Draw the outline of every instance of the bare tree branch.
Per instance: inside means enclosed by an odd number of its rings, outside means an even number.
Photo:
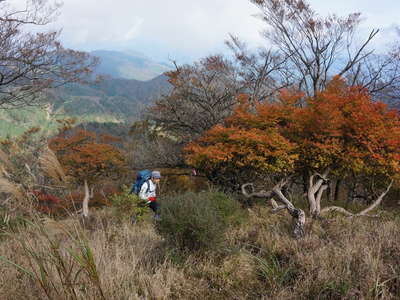
[[[98,60],[91,57],[86,53],[63,48],[58,40],[59,32],[47,32],[29,33],[27,25],[39,26],[47,24],[57,15],[59,4],[51,5],[45,0],[26,0],[26,9],[18,10],[7,4],[0,4],[0,108],[16,108],[41,104],[44,99],[43,94],[47,89],[52,88],[71,82],[79,82],[88,79],[92,69]]]
[[[398,69],[399,57],[392,54],[400,52],[395,51],[386,55],[376,55],[371,47],[371,43],[379,33],[379,29],[372,29],[362,42],[358,43],[359,37],[356,33],[361,22],[361,13],[353,13],[342,17],[335,15],[330,15],[323,17],[313,10],[305,0],[249,0],[260,9],[259,17],[263,20],[266,26],[263,35],[268,43],[270,48],[262,50],[255,54],[248,50],[245,44],[232,35],[226,43],[232,50],[239,64],[243,80],[247,82],[248,89],[258,100],[263,100],[272,95],[282,87],[293,86],[311,96],[324,89],[329,80],[335,75],[339,75],[348,79],[349,84],[359,84],[378,97],[389,93],[394,94],[394,87],[399,85]],[[391,60],[384,58],[391,56]]]
[[[305,234],[304,225],[305,227],[305,214],[303,210],[297,208],[286,198],[282,192],[282,188],[289,182],[291,177],[283,179],[276,184],[271,191],[266,191],[264,190],[257,192],[254,191],[254,185],[251,183],[246,183],[241,186],[242,192],[245,197],[250,197],[265,198],[270,199],[275,195],[278,201],[284,205],[273,208],[273,212],[276,212],[286,208],[289,213],[293,218],[294,222],[293,227],[293,234],[295,238],[302,238]],[[251,193],[246,192],[246,187],[251,187],[252,191]]]
[[[220,123],[233,112],[233,106],[237,104],[237,95],[244,91],[244,87],[239,80],[237,72],[232,64],[227,60],[220,56],[209,56],[192,65],[176,66],[176,70],[172,72],[168,72],[169,80],[172,85],[172,91],[167,95],[162,96],[148,112],[147,117],[170,134],[183,140],[188,141],[200,136],[203,132]]]
[[[378,198],[368,207],[360,212],[356,214],[354,214],[341,207],[334,206],[328,207],[325,208],[321,210],[321,214],[322,214],[334,211],[339,212],[351,217],[365,216],[372,217],[377,217],[375,216],[371,216],[367,214],[374,209],[378,206],[379,206],[383,199],[389,191],[393,185],[393,181],[392,180],[386,189],[386,190],[382,192]]]

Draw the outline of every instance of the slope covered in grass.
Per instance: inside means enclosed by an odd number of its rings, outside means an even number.
[[[30,258],[21,246],[21,239],[41,258],[54,258],[54,253],[61,253],[63,261],[74,270],[82,269],[72,287],[76,293],[76,299],[101,299],[101,292],[86,265],[82,265],[69,254],[74,253],[79,257],[85,257],[81,249],[89,249],[94,258],[95,272],[105,299],[397,299],[400,294],[400,217],[386,213],[380,218],[344,218],[339,216],[307,223],[307,236],[297,241],[290,236],[290,222],[286,213],[274,214],[265,206],[257,205],[247,210],[240,223],[231,225],[226,231],[221,232],[223,243],[207,252],[183,251],[169,240],[164,240],[158,233],[150,216],[140,223],[133,225],[109,208],[95,212],[84,230],[75,219],[60,221],[45,221],[43,233],[32,226],[2,240],[0,244],[0,255],[31,271],[38,270],[38,264],[29,265]],[[39,282],[14,266],[2,261],[3,278],[0,284],[0,293],[7,299],[46,299]],[[71,292],[61,279],[55,266],[48,266],[46,277],[51,296],[63,299]],[[56,252],[52,252],[49,241],[58,247]],[[57,296],[56,290],[52,284],[57,288],[61,296]]]

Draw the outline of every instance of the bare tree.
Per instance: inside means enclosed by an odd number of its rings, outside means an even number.
[[[185,141],[189,141],[201,135],[204,131],[209,129],[215,125],[221,123],[226,117],[230,115],[234,106],[237,102],[237,95],[245,90],[235,67],[227,60],[220,56],[210,56],[192,65],[176,66],[176,70],[168,73],[169,81],[172,85],[172,90],[168,95],[162,96],[148,112],[148,117],[164,130],[175,137]]]
[[[184,165],[182,151],[182,143],[165,135],[156,127],[147,121],[137,121],[132,126],[129,133],[129,138],[125,145],[128,153],[128,164],[138,169],[147,169],[164,167],[168,168],[180,166]]]
[[[293,236],[296,238],[304,237],[305,233],[306,216],[303,210],[295,207],[289,199],[284,195],[283,191],[284,187],[291,183],[294,178],[293,176],[288,176],[283,178],[270,190],[266,190],[254,191],[254,185],[250,183],[243,184],[241,187],[242,193],[245,197],[249,198],[253,197],[257,198],[261,198],[271,202],[273,207],[272,212],[276,213],[282,210],[286,209],[293,219]],[[369,215],[370,212],[380,205],[383,199],[389,191],[393,183],[393,181],[388,185],[386,189],[379,194],[376,199],[368,207],[357,213],[350,212],[342,207],[336,206],[332,206],[321,209],[320,203],[322,194],[327,188],[325,175],[326,177],[329,172],[327,172],[322,175],[314,174],[310,180],[310,186],[307,197],[310,203],[310,212],[311,216],[316,217],[331,212],[338,212],[350,217],[376,217],[376,215]],[[277,205],[274,199],[281,203],[281,205]],[[317,176],[325,178],[319,178],[315,181],[313,181]],[[246,191],[251,186],[251,192]]]
[[[376,72],[370,72],[377,75],[372,79],[378,78],[381,76],[380,80],[371,81],[379,83],[375,87],[376,93],[378,98],[381,99],[387,103],[394,105],[392,106],[400,107],[400,92],[399,94],[400,86],[399,78],[400,64],[400,27],[396,28],[398,38],[387,54],[383,56],[378,56],[374,59],[380,59],[380,63],[370,64],[368,67]]]
[[[8,1],[0,2],[0,109],[37,105],[43,100],[42,93],[47,89],[59,86],[65,83],[83,81],[97,63],[97,59],[90,57],[89,54],[64,48],[58,40],[59,32],[50,31],[33,33],[28,30],[36,29],[53,21],[59,11],[60,5],[56,3],[51,5],[47,0],[26,0],[24,9],[18,9],[8,4]]]
[[[266,90],[274,91],[275,87],[284,86],[290,84],[312,96],[317,92],[324,89],[328,81],[335,75],[339,75],[348,79],[350,84],[356,84],[369,89],[371,93],[377,94],[388,90],[399,83],[400,78],[398,74],[399,62],[398,57],[392,52],[385,55],[376,55],[370,44],[378,33],[379,29],[372,29],[366,38],[360,42],[357,30],[361,20],[361,13],[353,13],[343,17],[332,15],[323,18],[315,12],[305,0],[249,0],[261,10],[260,16],[267,26],[263,34],[271,49],[267,50],[262,50],[258,56],[244,50],[237,38],[233,37],[227,43],[233,49],[237,59],[248,73],[256,73],[253,77],[261,80],[258,85],[264,84]],[[271,82],[275,84],[271,89]],[[257,62],[258,68],[254,67]]]
[[[250,95],[253,100],[262,101],[269,99],[274,96],[276,92],[283,88],[291,86],[293,82],[294,76],[288,64],[289,62],[288,57],[281,55],[278,51],[271,49],[259,49],[257,53],[252,53],[244,42],[240,41],[238,37],[230,34],[230,40],[226,41],[227,46],[233,51],[237,63],[236,67],[242,83],[242,85],[246,87],[246,93]]]

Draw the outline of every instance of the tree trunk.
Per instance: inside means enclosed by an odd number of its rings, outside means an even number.
[[[91,197],[90,196],[89,186],[88,185],[87,180],[85,180],[84,183],[84,190],[85,194],[82,205],[82,214],[86,219],[89,215],[89,201]]]
[[[337,202],[339,199],[340,191],[342,183],[342,180],[341,179],[337,179],[335,187],[334,196],[334,202]]]
[[[333,198],[333,193],[334,183],[332,182],[330,182],[327,187],[327,198],[329,202],[332,202]]]
[[[320,174],[316,173],[310,176],[309,179],[309,184],[307,194],[307,196],[309,204],[309,210],[310,214],[312,217],[316,217],[320,214],[321,208],[320,202],[322,197],[323,192],[325,191],[327,187],[326,183],[328,174],[329,174],[329,169],[328,169],[322,174]],[[315,183],[314,181],[315,177],[319,177],[319,178]]]
[[[329,185],[325,184],[321,186],[317,193],[316,199],[316,210],[315,215],[318,217],[321,211],[321,201],[324,191],[329,187],[327,186]]]
[[[272,190],[268,191],[263,190],[258,192],[247,193],[246,188],[247,186],[251,186],[254,190],[252,183],[251,185],[250,183],[242,185],[242,194],[248,198],[253,197],[261,198],[265,198],[268,200],[273,200],[274,202],[272,203],[274,208],[273,211],[276,212],[286,208],[289,213],[293,218],[293,234],[295,238],[302,238],[305,234],[305,214],[303,210],[294,207],[294,206],[285,196],[282,192],[282,188],[288,183],[288,179],[284,179],[277,184]],[[272,198],[272,197],[276,196],[278,201],[284,205],[278,206]]]
[[[283,203],[286,207],[289,213],[293,218],[294,219],[293,228],[293,233],[294,237],[298,239],[299,238],[304,237],[305,233],[305,222],[306,220],[304,211],[298,208],[295,208],[293,204],[284,196],[279,186],[275,186],[273,190],[279,199],[279,201]]]

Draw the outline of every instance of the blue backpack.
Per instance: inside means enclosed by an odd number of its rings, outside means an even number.
[[[143,184],[151,179],[152,172],[149,170],[141,170],[143,171],[139,171],[137,174],[136,180],[133,185],[130,194],[134,193],[138,195],[140,191]],[[149,191],[150,187],[149,183],[148,186],[147,192]]]

